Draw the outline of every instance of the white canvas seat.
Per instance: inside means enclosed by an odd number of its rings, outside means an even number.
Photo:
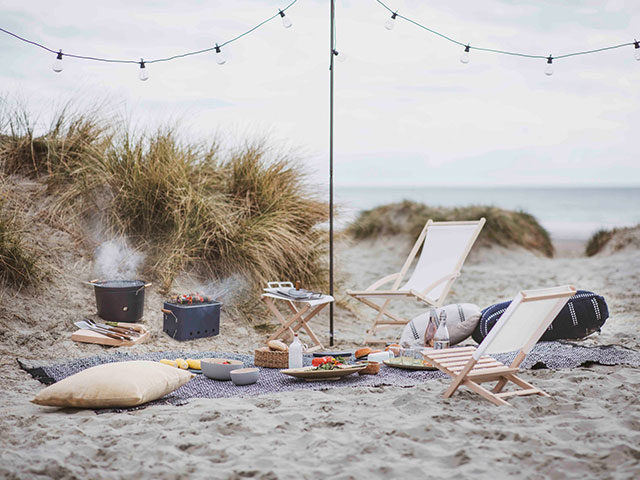
[[[435,350],[426,348],[423,352],[425,361],[452,377],[453,381],[443,396],[448,399],[460,385],[464,385],[497,405],[509,405],[504,398],[535,394],[544,396],[548,394],[516,376],[519,366],[569,299],[576,293],[575,287],[569,285],[546,289],[522,291],[514,299],[498,321],[478,347],[466,347]],[[507,366],[487,354],[518,352],[512,363]],[[482,387],[479,383],[497,381],[492,391]],[[510,391],[502,391],[509,381],[520,388]]]
[[[413,299],[435,307],[441,306],[446,298],[485,222],[484,217],[477,221],[441,222],[428,221],[420,234],[400,272],[384,277],[362,291],[348,290],[347,294],[378,311],[372,326],[367,332],[364,343],[382,343],[375,335],[379,330],[390,326],[407,324],[409,320],[388,311],[389,302],[393,299]],[[415,268],[409,279],[403,284],[408,271],[421,248],[421,252]],[[390,288],[380,289],[383,285],[393,282]],[[382,303],[375,303],[376,298],[382,299]]]

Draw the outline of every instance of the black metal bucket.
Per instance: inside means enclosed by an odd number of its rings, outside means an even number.
[[[94,287],[96,299],[97,312],[100,317],[108,321],[134,323],[139,321],[143,317],[145,288],[151,285],[139,280],[110,280],[106,281],[94,281],[90,282]]]

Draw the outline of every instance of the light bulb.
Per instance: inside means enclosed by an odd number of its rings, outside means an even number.
[[[553,75],[553,71],[554,71],[552,62],[553,58],[554,57],[550,56],[547,58],[547,62],[546,67],[544,71],[545,75],[549,76]]]
[[[391,16],[385,23],[384,25],[387,30],[393,30],[393,29],[395,25],[395,20],[397,15],[398,14],[394,12]]]
[[[636,40],[635,42],[634,40],[634,56],[635,60],[640,61],[640,42]]]
[[[140,66],[139,73],[139,80],[142,81],[147,81],[149,77],[149,76],[144,62],[142,58],[140,62],[139,61]]]
[[[63,56],[61,49],[58,53],[56,58],[53,63],[52,68],[54,72],[58,73],[62,72],[63,68],[62,58]]]
[[[341,53],[334,49],[333,51],[333,55],[335,56],[337,61],[341,62],[339,63],[344,63],[347,59],[347,57],[345,53]]]
[[[280,9],[279,13],[282,19],[282,23],[284,28],[290,28],[293,24],[289,17],[285,16],[285,13],[281,10]]]
[[[224,53],[222,52],[220,47],[216,43],[215,47],[216,55],[216,62],[218,65],[222,65],[226,63],[226,57]]]
[[[470,60],[470,56],[469,54],[470,50],[470,46],[468,45],[467,45],[462,53],[460,58],[460,62],[464,64],[468,64]]]

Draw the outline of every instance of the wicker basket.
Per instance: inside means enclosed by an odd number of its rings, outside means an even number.
[[[288,368],[288,352],[284,351],[263,351],[256,348],[254,356],[254,364],[261,367],[272,368],[284,369]]]

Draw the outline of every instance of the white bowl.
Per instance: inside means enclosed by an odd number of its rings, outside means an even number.
[[[230,376],[233,383],[238,386],[243,385],[249,385],[257,382],[259,375],[259,368],[242,368],[240,369],[236,369],[230,372]]]
[[[230,372],[236,369],[240,369],[244,366],[243,362],[236,360],[220,358],[201,359],[201,369],[203,374],[209,378],[222,381],[231,379]]]

